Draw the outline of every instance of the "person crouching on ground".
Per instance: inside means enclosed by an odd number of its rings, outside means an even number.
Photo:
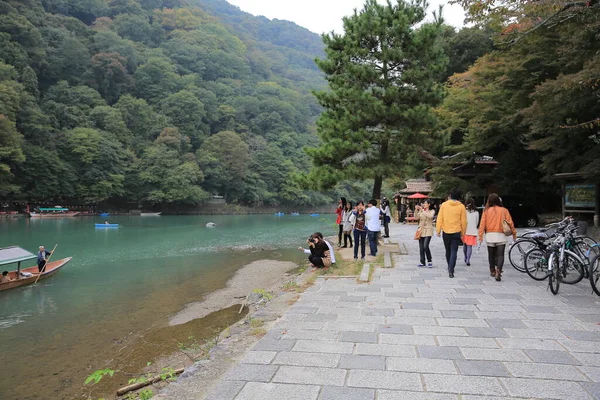
[[[479,241],[482,242],[485,234],[485,239],[487,243],[489,267],[491,276],[495,277],[496,281],[501,281],[502,269],[503,269],[505,248],[506,246],[507,233],[512,234],[514,240],[516,240],[517,234],[512,218],[508,210],[502,206],[501,198],[497,194],[493,193],[489,195],[485,209],[482,216],[479,231]],[[504,232],[504,224],[503,220],[507,222],[510,232]]]
[[[420,231],[419,240],[420,262],[419,267],[425,267],[425,261],[427,257],[427,267],[432,269],[432,255],[429,247],[434,232],[433,223],[433,219],[436,211],[430,210],[430,204],[428,200],[425,200],[421,206],[416,206],[415,208],[417,217],[419,221],[419,233]]]
[[[328,268],[332,263],[330,248],[326,242],[319,236],[319,233],[313,233],[307,240],[309,247],[308,252],[310,253],[308,259],[312,267],[317,268]],[[299,250],[303,250],[306,254],[307,250],[299,246]]]
[[[467,212],[467,227],[465,235],[463,241],[464,259],[466,266],[470,266],[470,261],[471,259],[473,246],[477,245],[477,241],[479,217],[479,213],[476,207],[474,198],[469,198],[467,202],[466,208]]]
[[[449,277],[454,279],[454,274],[457,257],[458,248],[462,238],[466,231],[466,207],[458,200],[460,197],[460,193],[457,189],[453,189],[450,193],[448,200],[441,205],[437,219],[436,227],[438,238],[443,233],[443,239],[446,253],[446,257],[448,268]]]

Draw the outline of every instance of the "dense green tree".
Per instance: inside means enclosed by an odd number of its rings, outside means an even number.
[[[94,79],[94,85],[109,104],[114,103],[126,89],[131,80],[125,67],[127,62],[126,58],[117,53],[98,53],[91,58],[91,69]]]
[[[205,177],[205,182],[204,186],[211,192],[223,195],[229,200],[234,199],[239,199],[244,191],[244,180],[247,176],[250,159],[248,146],[237,133],[230,131],[223,131],[208,138],[197,151],[197,158]]]
[[[331,91],[317,92],[319,103],[326,109],[317,122],[321,145],[309,151],[317,167],[312,178],[330,186],[345,178],[374,178],[373,197],[380,198],[383,178],[392,174],[406,162],[406,154],[418,140],[419,131],[433,122],[430,107],[437,104],[442,98],[442,90],[437,82],[446,65],[446,59],[439,44],[440,23],[422,23],[425,17],[424,3],[419,1],[412,2],[398,1],[380,5],[374,0],[368,0],[362,10],[344,19],[344,34],[324,34],[327,58],[318,61],[318,65],[326,73]]]
[[[199,144],[208,133],[203,121],[205,114],[204,106],[201,101],[190,92],[186,90],[182,90],[167,97],[161,104],[161,109],[163,114],[170,118],[173,125],[179,128],[182,134],[191,137],[195,144]]]
[[[155,57],[149,59],[146,63],[140,66],[136,71],[134,75],[136,90],[138,96],[152,103],[156,103],[166,96],[176,91],[179,78],[175,71],[175,67],[168,59]]]

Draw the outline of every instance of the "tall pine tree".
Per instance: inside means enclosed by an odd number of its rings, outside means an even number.
[[[430,109],[441,101],[444,92],[438,80],[448,62],[438,40],[441,31],[441,18],[433,23],[424,23],[426,0],[398,1],[379,5],[376,0],[367,0],[363,9],[344,19],[344,34],[331,33],[322,36],[326,47],[326,59],[317,60],[318,67],[325,72],[330,90],[315,93],[318,101],[325,109],[318,121],[319,147],[308,150],[315,164],[310,176],[322,186],[329,187],[343,179],[363,179],[374,178],[373,197],[380,198],[383,178],[401,169],[408,155],[420,141],[420,132],[434,121]]]

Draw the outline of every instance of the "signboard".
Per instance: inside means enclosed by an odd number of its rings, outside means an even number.
[[[596,203],[596,189],[594,184],[570,184],[565,186],[565,207],[570,208],[594,208]]]

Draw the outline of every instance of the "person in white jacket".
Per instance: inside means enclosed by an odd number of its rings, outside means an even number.
[[[353,248],[352,230],[354,223],[355,218],[353,212],[353,207],[352,202],[348,201],[345,208],[343,212],[342,218],[344,238],[344,244],[341,248],[347,248],[348,240],[350,243],[350,248]]]
[[[469,198],[466,205],[467,213],[467,227],[465,235],[463,239],[464,260],[467,266],[470,266],[470,262],[472,254],[472,249],[477,243],[478,228],[479,218],[479,213],[476,207],[475,202],[473,198]]]
[[[324,240],[322,233],[318,232],[315,232],[315,235],[318,235],[320,239],[324,241],[328,248],[330,253],[331,263],[335,265],[336,261],[333,246],[326,240]],[[302,247],[298,247],[299,250],[304,252],[306,254],[311,254],[311,251]]]

